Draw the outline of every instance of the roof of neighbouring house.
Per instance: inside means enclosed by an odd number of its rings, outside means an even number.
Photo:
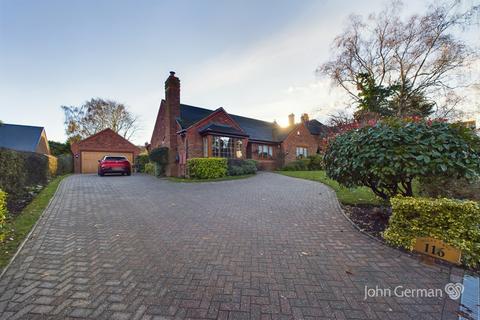
[[[329,127],[314,119],[307,122],[307,127],[312,134],[317,135],[324,135],[328,133]]]
[[[242,129],[249,137],[252,140],[278,142],[283,141],[283,140],[293,128],[281,128],[276,123],[235,115],[229,114],[232,118]],[[214,110],[207,109],[184,104],[180,104],[180,116],[177,120],[182,129],[186,129],[214,112]],[[316,120],[311,120],[307,125],[307,127],[312,134],[322,134],[322,130],[318,129],[322,126],[327,127]]]
[[[44,128],[42,127],[23,125],[8,124],[2,123],[4,124],[0,124],[0,147],[5,148],[22,151],[36,152],[38,144],[41,138]]]

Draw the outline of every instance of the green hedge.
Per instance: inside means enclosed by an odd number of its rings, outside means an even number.
[[[450,198],[466,200],[480,201],[480,179],[469,181],[463,178],[458,179],[449,177],[436,176],[434,177],[423,177],[419,179],[420,185],[420,192],[422,196],[436,198],[440,197],[445,198]]]
[[[462,260],[465,265],[472,267],[479,265],[480,259],[480,205],[472,201],[462,201],[443,198],[442,199],[403,197],[395,197],[391,199],[392,209],[392,216],[390,217],[389,224],[383,235],[386,240],[391,244],[412,250],[415,244],[416,237],[433,237],[462,250]]]
[[[74,172],[73,171],[73,158],[71,154],[62,154],[57,157],[58,161],[57,170],[57,175],[63,175]]]
[[[304,159],[299,159],[289,163],[284,166],[281,170],[286,171],[308,171],[323,170],[324,168],[323,155],[319,154],[315,154]]]
[[[156,148],[149,152],[149,158],[151,162],[155,163],[155,174],[156,176],[160,176],[164,175],[169,159],[169,149],[166,147],[159,147],[161,148]]]
[[[287,171],[307,171],[309,170],[309,166],[310,160],[308,159],[299,159],[289,163],[282,168],[282,170]]]
[[[244,160],[242,159],[228,159],[228,162],[227,175],[232,176],[255,174],[257,171],[257,163],[255,160],[249,159]]]
[[[0,241],[3,241],[3,239],[5,235],[5,230],[4,230],[7,212],[6,202],[7,200],[7,194],[3,191],[0,188]]]
[[[0,189],[4,190],[9,195],[8,200],[14,200],[24,196],[30,187],[35,187],[39,185],[44,185],[53,177],[57,174],[57,158],[52,156],[48,156],[40,154],[28,152],[21,152],[8,149],[0,148]]]
[[[227,173],[227,158],[193,158],[187,160],[187,166],[188,174],[190,178],[201,179],[214,179],[224,177]]]
[[[151,162],[149,162],[144,165],[144,170],[141,172],[147,173],[145,174],[155,175],[155,163]]]
[[[135,160],[135,164],[137,172],[145,172],[145,165],[149,163],[150,161],[149,155],[147,154],[141,154],[137,156]]]

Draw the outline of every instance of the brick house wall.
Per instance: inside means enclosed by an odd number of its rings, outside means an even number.
[[[247,154],[250,154],[250,158],[258,162],[258,166],[260,170],[269,170],[271,171],[277,169],[278,165],[278,157],[281,153],[281,144],[272,143],[268,142],[250,142],[248,148],[250,148]],[[268,159],[260,158],[258,153],[258,149],[259,145],[266,145],[272,147],[272,159]]]
[[[304,123],[300,123],[287,136],[282,143],[282,150],[284,154],[284,163],[287,164],[291,162],[296,160],[296,147],[306,147],[308,151],[308,155],[314,155],[317,151],[318,147],[317,140],[308,130]]]
[[[90,151],[97,151],[101,152],[105,151],[114,153],[133,153],[134,159],[140,153],[140,149],[110,129],[105,129],[83,140],[72,144],[71,148],[74,158],[74,173],[81,173],[81,152]]]
[[[155,126],[152,135],[150,143],[150,149],[154,149],[162,146],[165,144],[167,127],[166,126],[166,121],[162,120],[166,118],[166,109],[165,100],[162,99],[157,116]]]

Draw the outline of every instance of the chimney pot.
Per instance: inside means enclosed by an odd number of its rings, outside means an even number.
[[[301,121],[304,123],[308,122],[309,120],[309,115],[307,113],[303,113],[301,117]]]
[[[289,126],[292,127],[295,125],[295,117],[293,113],[288,116],[289,122]]]

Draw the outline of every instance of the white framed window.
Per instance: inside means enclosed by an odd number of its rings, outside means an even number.
[[[261,159],[272,159],[273,157],[273,147],[269,145],[258,145],[258,158]]]
[[[308,156],[308,149],[305,147],[296,147],[296,156],[298,159],[305,158]]]
[[[208,157],[208,137],[203,137],[203,157]]]

